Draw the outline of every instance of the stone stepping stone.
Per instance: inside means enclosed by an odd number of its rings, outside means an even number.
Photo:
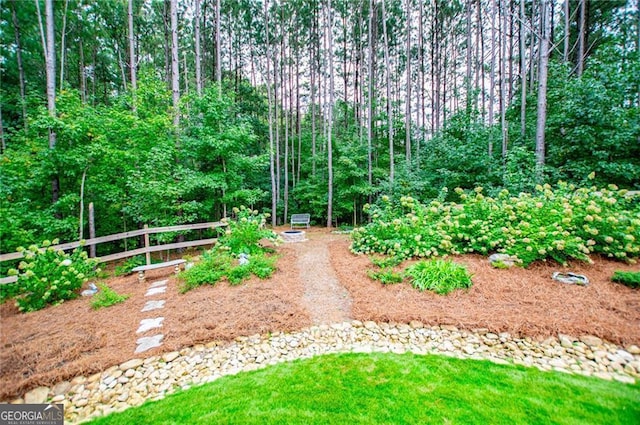
[[[158,328],[162,326],[162,323],[164,319],[164,317],[157,317],[159,318],[147,319],[142,319],[140,323],[140,325],[137,331],[135,332],[139,333],[142,333],[152,329]]]
[[[155,282],[150,285],[150,288],[154,288],[164,286],[166,286],[167,282],[167,280],[163,280]]]
[[[138,345],[134,353],[140,353],[159,346],[163,343],[162,342],[164,335],[162,334],[152,336],[139,338],[136,342]]]
[[[168,287],[164,286],[162,287],[157,287],[148,289],[146,293],[145,292],[145,296],[153,296],[153,295],[165,293],[167,288]]]
[[[160,309],[164,308],[165,300],[151,300],[146,302],[141,312],[145,312],[154,310],[156,309]]]

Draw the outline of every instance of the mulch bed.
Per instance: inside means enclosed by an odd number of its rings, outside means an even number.
[[[473,286],[467,290],[456,291],[444,297],[430,292],[419,292],[406,283],[386,286],[367,278],[365,270],[375,268],[367,257],[350,254],[348,241],[337,241],[331,248],[332,262],[343,285],[347,287],[353,299],[352,310],[355,319],[406,323],[414,319],[427,324],[448,324],[467,329],[486,328],[495,332],[509,332],[516,335],[544,338],[562,333],[574,336],[589,334],[623,345],[640,344],[640,291],[609,281],[615,270],[638,271],[638,266],[598,258],[591,264],[575,261],[564,267],[552,262],[537,262],[525,269],[517,267],[505,270],[492,268],[485,257],[470,255],[453,258],[456,262],[466,265],[472,274]],[[550,278],[554,271],[571,271],[586,275],[591,283],[585,287],[560,283]]]
[[[266,282],[254,279],[233,288],[224,282],[214,286],[204,286],[180,295],[170,268],[147,272],[147,284],[139,286],[135,275],[109,279],[106,283],[117,292],[132,296],[124,303],[95,311],[90,308],[90,299],[81,298],[36,312],[21,315],[11,302],[0,306],[1,329],[0,338],[0,400],[8,401],[39,385],[48,385],[80,375],[87,376],[136,357],[147,357],[210,341],[229,341],[238,336],[275,331],[292,331],[312,325],[309,315],[303,306],[304,284],[300,278],[296,250],[284,245],[277,249],[281,255],[276,274]],[[609,282],[614,270],[638,270],[638,267],[596,258],[596,264],[573,263],[565,270],[586,274],[592,283],[586,287],[561,284],[550,279],[552,272],[563,268],[555,264],[535,263],[527,269],[496,270],[490,267],[486,259],[478,256],[463,256],[455,260],[468,265],[474,284],[468,291],[457,291],[445,297],[416,291],[406,283],[385,286],[367,277],[366,270],[373,267],[368,257],[350,254],[348,236],[331,234],[325,229],[308,229],[309,237],[324,239],[330,246],[331,262],[338,278],[352,295],[352,319],[397,322],[421,321],[426,324],[450,324],[469,329],[480,328],[542,338],[561,333],[577,336],[591,334],[616,343],[640,345],[640,291]],[[140,319],[165,316],[161,331],[165,336],[162,346],[135,356],[136,341],[141,335],[136,333]],[[150,283],[161,279],[169,279],[167,294],[146,298],[144,294]],[[150,299],[166,299],[165,309],[141,313],[144,303]]]

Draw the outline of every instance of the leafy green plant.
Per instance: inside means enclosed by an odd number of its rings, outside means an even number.
[[[631,288],[640,288],[640,272],[632,272],[616,271],[612,277],[612,281],[623,284]]]
[[[18,280],[3,294],[3,298],[13,297],[20,311],[26,312],[39,310],[51,304],[58,304],[78,296],[77,290],[95,273],[94,267],[98,262],[87,258],[87,254],[80,249],[76,249],[70,254],[54,249],[51,245],[58,244],[57,240],[50,241],[45,240],[40,247],[31,244],[27,249],[21,248],[17,249],[23,253],[24,259],[18,266],[18,270],[12,269],[9,274],[18,276]]]
[[[366,273],[370,278],[379,281],[384,285],[400,283],[403,279],[402,273],[396,272],[389,268],[381,270],[370,270]]]
[[[355,229],[352,234],[352,251],[367,254],[377,253],[405,259],[416,257],[436,257],[448,254],[478,253],[485,255],[496,251],[516,257],[525,267],[535,261],[551,259],[563,264],[570,259],[590,261],[589,254],[600,254],[610,258],[633,262],[640,254],[640,203],[626,196],[626,192],[612,185],[606,188],[580,188],[560,182],[554,190],[550,185],[537,186],[535,193],[521,193],[514,197],[505,189],[495,197],[484,196],[481,186],[472,191],[454,190],[459,202],[444,202],[442,197],[425,204],[409,196],[403,196],[397,203],[387,196],[382,196],[377,205],[367,205],[366,210],[373,220],[368,225]]]
[[[446,295],[456,289],[471,287],[472,283],[470,274],[465,266],[457,264],[450,260],[438,260],[421,261],[409,267],[405,271],[405,275],[410,278],[413,286],[421,291],[430,290],[442,295]]]
[[[140,255],[129,258],[120,265],[116,266],[114,270],[115,276],[119,276],[131,273],[131,270],[136,267],[141,266],[146,264],[146,260],[144,255]]]
[[[205,284],[214,285],[226,275],[232,267],[232,256],[227,252],[223,252],[213,249],[204,253],[201,257],[201,261],[197,263],[192,267],[180,273],[180,277],[183,281],[180,290],[183,293],[189,290]]]
[[[117,293],[106,285],[104,284],[98,284],[99,292],[93,296],[91,303],[91,307],[95,310],[102,308],[111,306],[123,302],[131,296],[129,295],[121,295]]]
[[[374,265],[382,269],[396,266],[400,264],[403,260],[400,256],[394,256],[388,257],[370,257],[370,259]]]
[[[222,233],[219,238],[218,242],[222,249],[227,249],[232,253],[237,255],[242,253],[247,254],[254,254],[263,251],[259,243],[261,239],[266,239],[276,243],[279,241],[278,235],[271,230],[265,227],[266,221],[268,214],[259,214],[257,210],[252,210],[242,206],[239,208],[233,208],[233,211],[237,218],[234,220],[222,219],[227,225],[227,229],[219,229]]]
[[[237,285],[249,278],[252,274],[261,279],[265,279],[271,276],[275,270],[276,257],[267,255],[268,249],[263,247],[258,243],[265,238],[277,243],[279,238],[273,231],[264,228],[266,216],[243,207],[232,209],[237,216],[238,220],[227,220],[228,226],[220,238],[216,247],[202,255],[202,261],[180,274],[183,281],[181,289],[183,293],[200,285],[209,284],[213,285],[225,277],[231,285]],[[239,255],[246,255],[249,263],[239,264]]]

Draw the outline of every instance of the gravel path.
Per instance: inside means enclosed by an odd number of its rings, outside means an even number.
[[[343,322],[352,320],[351,311],[351,298],[348,292],[340,283],[330,261],[328,243],[332,236],[324,234],[313,234],[308,241],[289,244],[298,252],[298,266],[300,279],[304,285],[305,290],[303,298],[303,304],[309,312],[313,324],[316,325]]]

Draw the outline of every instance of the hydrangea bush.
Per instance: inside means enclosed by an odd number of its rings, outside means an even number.
[[[459,188],[455,190],[459,202],[435,200],[425,204],[407,195],[395,203],[387,196],[381,197],[378,204],[364,206],[372,219],[371,223],[352,232],[352,252],[369,254],[378,253],[407,259],[414,257],[434,257],[450,254],[479,253],[484,255],[496,252],[504,253],[517,257],[524,267],[537,260],[553,259],[563,264],[570,259],[590,261],[589,255],[594,253],[633,263],[640,253],[640,204],[636,198],[625,196],[627,192],[612,185],[607,188],[580,188],[561,182],[554,188],[548,185],[537,186],[535,193],[521,193],[516,196],[504,190],[495,197],[484,196],[481,186],[469,192]]]
[[[41,248],[34,244],[25,249],[21,247],[17,250],[23,253],[24,260],[20,262],[17,270],[13,269],[9,271],[9,275],[18,275],[18,281],[3,288],[2,300],[14,298],[20,311],[26,312],[39,310],[51,304],[58,304],[78,296],[78,291],[85,282],[96,273],[95,267],[98,262],[87,258],[87,253],[78,248],[70,254],[50,246],[57,244],[59,240],[43,241]]]

